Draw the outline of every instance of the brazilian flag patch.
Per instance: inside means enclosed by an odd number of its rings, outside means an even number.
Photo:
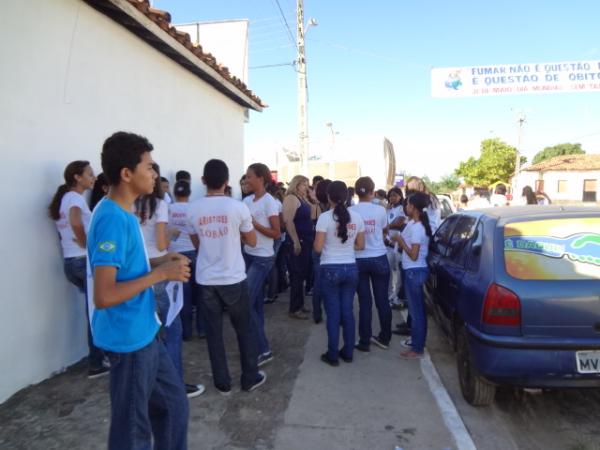
[[[100,243],[99,242],[98,249],[101,251],[106,253],[110,253],[115,252],[116,248],[116,246],[115,242],[111,241],[105,241]]]

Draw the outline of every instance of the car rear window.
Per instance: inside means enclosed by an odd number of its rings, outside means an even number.
[[[510,223],[504,226],[504,254],[506,272],[514,278],[529,280],[567,280],[600,279],[600,218],[590,217],[586,218],[567,218]]]

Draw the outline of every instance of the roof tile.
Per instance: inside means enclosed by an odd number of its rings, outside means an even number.
[[[575,155],[565,155],[559,156],[545,160],[539,163],[523,169],[525,171],[539,171],[543,172],[548,171],[585,171],[600,170],[600,154],[577,154]]]

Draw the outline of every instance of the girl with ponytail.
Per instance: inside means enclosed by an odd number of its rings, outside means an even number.
[[[314,251],[321,254],[320,265],[320,291],[327,316],[328,350],[321,357],[322,361],[332,366],[339,366],[339,357],[346,362],[352,362],[355,337],[355,324],[353,312],[353,301],[358,283],[358,271],[355,258],[355,250],[363,250],[365,245],[364,221],[356,211],[349,211],[345,205],[348,193],[345,183],[338,181],[333,181],[328,187],[327,191],[330,209],[319,216],[316,226],[316,235],[314,245]],[[339,351],[340,322],[342,326],[344,346]]]
[[[391,338],[391,329],[392,313],[388,298],[388,289],[390,277],[390,266],[387,255],[387,248],[384,242],[384,233],[388,226],[387,213],[383,205],[373,203],[375,185],[371,177],[360,177],[355,184],[355,190],[359,198],[359,203],[349,209],[359,214],[363,219],[365,231],[365,249],[356,252],[356,262],[359,273],[358,293],[359,307],[359,341],[355,348],[364,352],[369,352],[371,343],[383,349],[388,349]],[[380,327],[380,333],[376,335],[372,335],[372,318],[373,300],[377,310]]]
[[[411,336],[410,349],[400,354],[403,359],[421,359],[423,355],[427,331],[427,319],[425,311],[423,292],[423,286],[429,274],[426,258],[428,254],[429,243],[432,236],[432,232],[428,215],[425,210],[429,204],[430,200],[428,195],[422,192],[415,192],[407,198],[406,211],[409,220],[404,230],[394,238],[402,250],[402,266],[405,276],[404,280],[406,294],[408,299],[411,318]]]
[[[55,222],[60,238],[64,262],[64,272],[68,280],[78,288],[86,297],[86,313],[88,312],[87,303],[86,245],[87,241],[87,233],[91,218],[91,212],[83,195],[85,191],[91,189],[94,184],[95,179],[93,171],[88,161],[78,161],[70,162],[64,170],[64,184],[59,186],[48,208],[49,215]],[[108,369],[103,366],[104,353],[94,345],[87,320],[88,332],[89,362],[88,377],[93,378],[108,373]]]
[[[269,342],[266,335],[264,324],[265,320],[263,308],[264,304],[264,292],[265,282],[274,264],[275,258],[274,240],[280,237],[279,207],[276,201],[267,191],[273,182],[270,170],[264,163],[254,163],[249,166],[246,173],[246,187],[252,194],[244,198],[243,202],[248,208],[252,217],[252,223],[257,235],[257,242],[255,246],[244,245],[243,250],[246,263],[246,271],[250,302],[250,311],[257,332],[259,352],[257,365],[261,366],[272,360],[273,356]]]

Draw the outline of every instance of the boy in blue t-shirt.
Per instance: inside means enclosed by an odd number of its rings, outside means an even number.
[[[88,282],[90,317],[94,343],[107,352],[111,363],[110,376],[111,420],[108,449],[151,448],[153,436],[155,449],[187,449],[188,402],[184,385],[162,343],[156,338],[161,324],[157,317],[152,285],[165,280],[187,282],[190,275],[189,261],[185,256],[172,253],[153,260],[154,268],[149,265],[138,220],[131,212],[136,197],[152,192],[157,176],[150,153],[154,148],[146,138],[131,133],[117,132],[105,141],[101,155],[102,167],[110,186],[108,194],[94,210],[87,240],[88,262],[88,276],[93,276],[93,282]]]

